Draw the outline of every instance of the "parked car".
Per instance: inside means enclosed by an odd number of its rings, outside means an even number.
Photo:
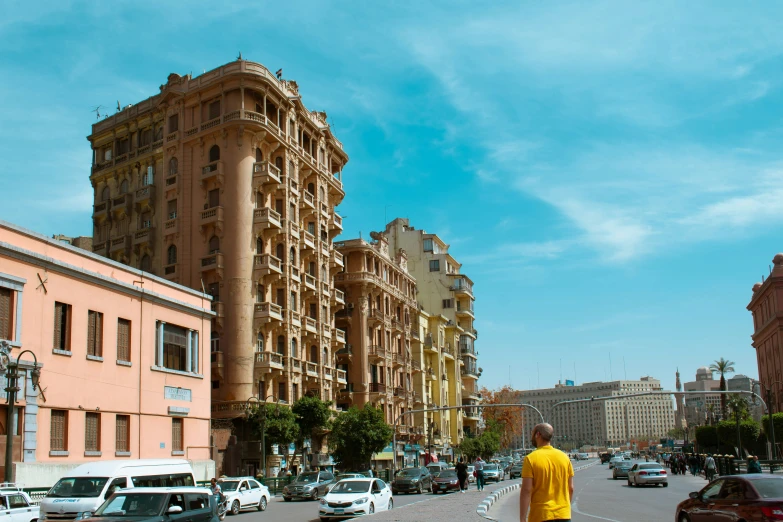
[[[361,473],[355,472],[343,472],[336,475],[335,479],[335,483],[340,481],[344,479],[359,478],[371,478]]]
[[[218,522],[217,509],[215,497],[208,488],[184,487],[175,487],[171,488],[136,488],[121,490],[114,493],[100,506],[93,516],[87,519],[93,522],[126,522],[130,520],[142,520],[146,522],[169,522],[173,520],[181,521],[190,520],[194,522]]]
[[[401,492],[409,493],[414,492],[421,493],[426,489],[432,492],[432,477],[429,471],[426,467],[413,467],[403,469],[396,475],[391,484],[392,493],[396,495]]]
[[[432,475],[440,472],[450,468],[449,464],[442,462],[435,462],[427,465],[426,467]]]
[[[493,481],[498,482],[505,479],[505,474],[503,470],[499,468],[497,464],[485,464],[483,469],[485,482]]]
[[[433,495],[441,492],[445,493],[449,491],[460,491],[460,486],[456,470],[445,470],[433,476],[432,489]]]
[[[468,465],[467,467],[468,479],[469,483],[475,483],[476,481],[476,477],[474,476],[475,466],[473,465]]]
[[[616,480],[620,478],[628,478],[628,473],[633,466],[631,462],[626,461],[622,461],[615,464],[613,471],[613,479]]]
[[[664,487],[668,487],[667,474],[666,470],[659,463],[635,463],[628,472],[628,486],[634,486],[651,484],[656,485],[660,484]]]
[[[520,463],[518,464],[514,464],[510,467],[509,472],[509,477],[510,479],[521,478],[522,464]]]
[[[34,505],[30,496],[15,485],[4,484],[0,490],[0,511],[4,516],[5,519],[11,522],[31,522],[39,519],[40,506]]]
[[[738,476],[725,476],[712,481],[700,491],[690,493],[689,498],[678,505],[675,513],[677,522],[695,522],[699,520],[719,520],[728,522],[766,520],[783,520],[783,477],[766,474],[749,474]]]
[[[588,453],[576,453],[575,456],[575,460],[579,461],[580,460],[587,460],[590,458],[589,457]]]
[[[341,518],[373,514],[379,511],[389,510],[393,508],[393,496],[388,485],[380,479],[369,478],[347,479],[339,482],[320,500],[319,509],[319,515],[321,522],[334,518]]]
[[[229,512],[233,515],[238,515],[242,509],[258,509],[260,512],[265,510],[271,498],[268,488],[253,478],[249,477],[228,477],[226,478],[221,478],[218,482],[224,495]]]
[[[301,473],[289,484],[283,488],[283,497],[286,502],[296,499],[302,499],[315,500],[327,493],[330,487],[335,481],[334,475],[329,472],[310,471]]]

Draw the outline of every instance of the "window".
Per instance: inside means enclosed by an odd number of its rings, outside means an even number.
[[[219,189],[214,189],[209,191],[208,196],[208,208],[213,208],[219,206],[220,204]]]
[[[177,247],[174,245],[170,245],[167,251],[167,261],[169,265],[176,264],[177,262]]]
[[[100,414],[95,412],[87,412],[85,420],[85,452],[100,452]]]
[[[291,341],[291,351],[290,355],[293,359],[297,358],[297,342],[296,338],[292,338]]]
[[[140,269],[143,271],[149,272],[151,269],[151,259],[148,254],[147,256],[146,254],[141,258],[140,265]]]
[[[101,202],[104,202],[108,200],[110,196],[110,190],[108,186],[104,187],[101,193]]]
[[[70,327],[71,305],[57,302],[55,304],[54,331],[54,349],[59,351],[70,352]]]
[[[277,353],[280,354],[284,354],[285,348],[285,338],[283,335],[279,335],[277,339]]]
[[[263,153],[261,149],[260,148],[256,148],[256,162],[260,162],[263,161]]]
[[[128,153],[130,149],[130,140],[127,138],[122,139],[118,140],[117,145],[117,152],[118,156],[121,155]]]
[[[149,165],[142,179],[142,186],[148,186],[153,184],[154,180],[154,167],[151,165]]]
[[[102,357],[103,325],[103,313],[90,310],[88,312],[87,356]]]
[[[128,191],[128,181],[129,180],[125,179],[121,182],[120,187],[120,194],[126,194]]]
[[[423,242],[423,250],[426,252],[432,252],[433,250],[433,240],[431,239],[424,239]]]
[[[294,383],[293,385],[292,383],[292,402],[294,402],[298,400],[298,384]]]
[[[0,339],[7,340],[12,340],[14,316],[13,312],[14,308],[14,294],[12,290],[7,288],[0,288]]]
[[[8,498],[9,509],[28,508],[29,504],[23,495],[17,494],[9,495]]]
[[[172,418],[172,452],[183,452],[183,429],[184,419],[180,418]]]
[[[218,332],[217,332],[214,328],[211,333],[211,352],[219,352],[220,350],[220,337]]]
[[[263,352],[264,350],[264,337],[263,332],[258,331],[260,332],[257,333],[256,350],[258,352]]]
[[[51,410],[50,443],[50,451],[67,451],[67,426],[68,412],[65,410]]]
[[[208,119],[212,120],[220,116],[221,107],[220,100],[215,100],[209,104],[209,112]],[[209,160],[212,161],[214,160]]]
[[[287,399],[287,393],[286,383],[284,382],[279,382],[278,385],[278,397],[277,397],[279,401],[286,401]]]
[[[179,116],[178,114],[174,114],[169,117],[168,122],[168,132],[171,133],[176,132],[178,129]]]
[[[119,361],[130,362],[130,332],[131,322],[130,320],[119,318],[117,326],[117,360]]]
[[[220,239],[216,236],[212,236],[209,241],[209,254],[214,254],[219,252],[220,250]]]
[[[256,239],[256,255],[262,255],[264,252],[263,239],[259,237],[259,238]]]
[[[430,272],[435,272],[440,271],[440,267],[439,260],[435,259],[437,260],[430,260],[429,263],[429,268]]]
[[[169,176],[176,175],[178,172],[178,161],[176,157],[172,157],[169,162],[169,170],[168,174]]]
[[[209,163],[211,163],[219,160],[220,158],[220,149],[218,145],[214,145],[210,148],[209,153]]]
[[[186,367],[187,351],[187,344],[186,329],[172,325],[165,324],[163,335],[163,366],[166,368],[181,371],[189,371]]]

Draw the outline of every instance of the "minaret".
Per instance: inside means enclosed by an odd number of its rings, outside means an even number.
[[[680,393],[675,393],[676,412],[675,413],[675,427],[679,429],[685,428],[687,426],[687,422],[685,418],[685,410],[683,398],[684,398],[684,394]],[[681,383],[679,370],[677,367],[676,376],[676,392],[682,392],[682,385]]]

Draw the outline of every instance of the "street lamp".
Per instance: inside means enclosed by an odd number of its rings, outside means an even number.
[[[772,448],[771,455],[772,460],[775,460],[777,452],[775,435],[773,417],[772,391],[771,387],[776,385],[779,386],[783,383],[780,381],[774,381],[769,383],[769,387],[761,382],[756,382],[756,386],[763,387],[765,390],[767,399],[766,403],[769,416],[770,431]]]
[[[254,401],[260,406],[258,412],[260,417],[261,431],[261,456],[262,474],[264,478],[267,478],[265,447],[265,431],[266,411],[265,404],[269,398],[275,399],[274,395],[268,395],[263,401],[256,396],[252,396],[247,399],[245,406],[246,414],[246,418],[250,418],[250,404]],[[287,404],[287,401],[283,400],[276,400],[274,404]]]
[[[5,371],[7,383],[5,390],[8,394],[7,399],[8,403],[7,412],[6,429],[7,435],[5,459],[5,466],[4,481],[8,483],[13,482],[13,435],[16,430],[14,424],[14,420],[15,404],[17,399],[16,394],[20,389],[17,385],[19,362],[23,354],[28,353],[33,357],[34,363],[31,375],[33,391],[38,388],[40,376],[40,371],[38,367],[37,358],[33,352],[29,350],[23,350],[15,360],[11,357],[11,345],[6,341],[0,341],[0,372]]]

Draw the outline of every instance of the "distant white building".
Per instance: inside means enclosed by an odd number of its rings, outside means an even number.
[[[754,391],[758,381],[752,378],[742,374],[737,374],[727,380],[727,389],[730,391]],[[754,400],[753,396],[747,395],[743,395],[748,405],[749,411],[753,419],[760,422],[764,412],[763,406],[760,401]]]
[[[720,394],[706,393],[720,390],[720,381],[715,379],[713,372],[706,366],[697,369],[695,381],[684,383],[684,390],[691,392],[706,392],[701,394],[689,394],[685,395],[685,410],[687,425],[690,427],[708,424],[714,421],[717,422],[720,418],[721,413],[720,404]]]

